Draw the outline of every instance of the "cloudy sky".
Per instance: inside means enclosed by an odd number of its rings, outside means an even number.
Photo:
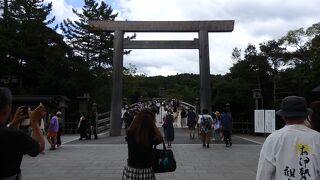
[[[261,42],[271,39],[276,39],[286,34],[287,31],[303,27],[308,27],[320,21],[320,15],[319,10],[320,4],[319,0],[247,0],[107,0],[105,2],[113,7],[114,11],[119,13],[117,20],[213,20],[235,20],[235,25],[233,33],[209,33],[210,63],[210,70],[211,74],[223,74],[227,73],[232,65],[231,55],[233,47],[238,47],[243,50],[250,43],[257,45]],[[174,75],[178,73],[199,73],[198,50],[135,50],[129,55],[124,57],[124,64],[126,67],[130,63],[136,65],[139,72],[148,74],[149,76],[160,75]],[[58,23],[67,18],[76,19],[76,16],[72,12],[71,8],[81,9],[83,4],[82,0],[54,0],[52,13],[56,16],[56,22]],[[137,40],[191,40],[198,37],[197,33],[137,33]],[[44,0],[48,2],[52,0]]]

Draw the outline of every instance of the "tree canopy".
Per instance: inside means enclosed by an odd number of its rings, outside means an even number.
[[[62,22],[56,22],[54,17],[48,18],[52,8],[52,3],[46,3],[42,0],[18,0],[14,1],[2,1],[0,21],[0,70],[1,86],[7,86],[16,94],[24,95],[37,94],[59,94],[68,96],[72,100],[84,93],[90,93],[94,101],[98,103],[100,110],[107,111],[110,107],[109,103],[111,99],[111,79],[113,47],[113,34],[106,32],[90,32],[88,24],[88,20],[105,20],[114,21],[117,16],[111,6],[102,1],[90,0],[84,0],[84,5],[81,11],[75,9],[71,10],[79,19],[73,21],[67,18]],[[306,97],[310,101],[319,99],[319,94],[313,93],[312,89],[320,85],[320,22],[309,27],[290,30],[279,39],[271,39],[256,45],[250,44],[244,49],[235,47],[231,55],[233,64],[228,73],[224,75],[211,75],[213,109],[222,109],[228,101],[231,105],[232,111],[241,115],[251,116],[254,105],[252,94],[252,89],[262,89],[264,109],[278,108],[282,98],[288,95],[298,95]],[[124,69],[124,86],[123,93],[127,103],[134,103],[142,97],[158,97],[177,98],[195,104],[195,100],[199,95],[199,76],[194,74],[182,74],[165,77],[160,76],[152,77],[137,74],[137,69],[134,64]],[[15,78],[18,80],[10,82],[10,78]],[[126,37],[130,39],[136,36]]]

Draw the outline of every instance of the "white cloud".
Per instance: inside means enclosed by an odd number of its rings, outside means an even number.
[[[233,33],[210,33],[209,37],[210,57],[210,68],[212,74],[224,74],[229,71],[232,64],[230,56],[233,48],[236,46],[244,50],[249,43],[255,44],[258,48],[258,44],[269,39],[277,39],[284,35],[289,30],[296,29],[302,27],[307,27],[320,21],[320,15],[318,9],[320,6],[320,0],[281,0],[283,1],[273,0],[256,1],[248,0],[163,0],[114,0],[112,2],[114,11],[119,13],[117,20],[212,20],[235,19],[235,25]],[[131,63],[138,67],[138,71],[147,73],[149,75],[170,75],[178,73],[199,73],[198,50],[134,50],[130,55],[124,57],[124,65]],[[53,3],[53,13],[59,22],[67,18],[74,19],[78,18],[72,12],[71,8],[79,8],[79,2],[74,0],[55,0]],[[139,33],[136,39],[161,40],[171,40],[175,39],[180,40],[184,39],[189,40],[198,37],[197,33]],[[109,0],[104,2],[109,4]],[[45,0],[46,3],[51,0]]]
[[[72,12],[72,8],[76,9],[77,8],[70,4],[69,4],[64,0],[53,0],[55,1],[49,0],[44,0],[45,3],[49,3],[52,2],[52,12],[51,12],[56,18],[56,23],[60,23],[61,22],[65,19],[69,18],[71,20],[76,20],[79,18]]]
[[[232,64],[230,56],[233,48],[236,46],[244,50],[249,43],[255,44],[257,47],[259,43],[272,39],[276,39],[284,35],[289,30],[296,29],[302,27],[307,27],[319,21],[318,7],[320,6],[320,1],[316,0],[307,0],[303,1],[297,0],[286,0],[282,1],[272,0],[259,1],[243,0],[226,0],[222,1],[214,0],[136,0],[118,0],[118,10],[121,11],[119,20],[127,19],[128,20],[212,20],[235,19],[235,27],[233,33],[212,33],[209,35],[210,59],[210,68],[212,74],[224,74],[228,71]],[[190,50],[134,50],[129,56],[125,57],[125,65],[129,63],[136,64],[138,68],[150,75],[166,75],[180,73],[199,73],[198,56],[197,50],[190,53]],[[197,34],[166,34],[142,33],[137,35],[137,39],[192,39],[197,37]]]

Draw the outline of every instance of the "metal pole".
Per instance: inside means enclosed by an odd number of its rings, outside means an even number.
[[[98,130],[98,112],[96,112],[98,111],[94,112],[95,116],[94,119],[95,117],[95,129],[98,135],[100,132]]]
[[[162,125],[162,103],[160,103],[160,122]]]
[[[204,30],[200,30],[199,33],[199,55],[200,83],[200,111],[204,110],[202,109],[207,109],[210,113],[211,111],[211,98],[210,73],[210,69],[209,50],[208,35],[208,31]]]
[[[114,34],[114,44],[113,65],[113,70],[112,74],[113,80],[112,91],[111,112],[111,119],[110,136],[120,136],[121,134],[121,117],[122,95],[122,83],[123,71],[122,73],[123,67],[123,42],[124,32],[120,30],[116,30]]]
[[[255,107],[258,111],[259,107],[259,102],[257,101],[259,101],[257,97],[255,100]]]

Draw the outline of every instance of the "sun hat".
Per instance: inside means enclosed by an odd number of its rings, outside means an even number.
[[[283,99],[281,103],[281,109],[276,112],[277,115],[283,117],[306,117],[311,111],[311,109],[307,108],[307,103],[305,98],[304,97],[294,96],[288,96]]]

